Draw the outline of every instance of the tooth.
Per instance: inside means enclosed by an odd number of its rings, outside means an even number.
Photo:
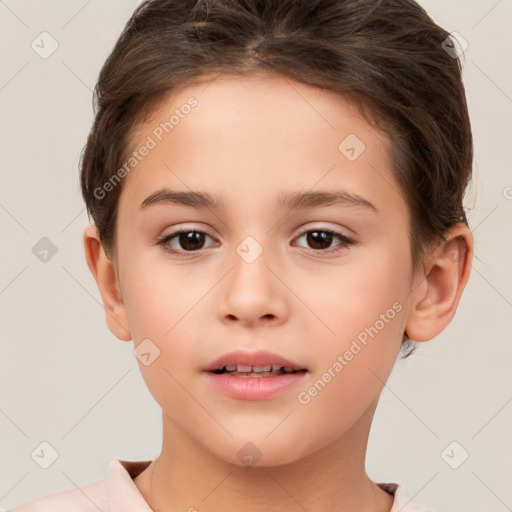
[[[295,372],[293,371],[295,370],[291,367],[285,367],[287,366],[283,367],[284,372],[289,373]]]
[[[246,366],[238,365],[237,364],[236,371],[241,372],[251,372],[252,370],[252,366]]]
[[[226,366],[225,367],[226,371],[231,372],[229,371],[234,371],[238,368],[237,367],[236,365],[228,365]]]
[[[272,371],[277,371],[281,369],[281,366],[279,365],[272,365]]]
[[[270,372],[271,370],[271,365],[266,365],[268,366],[253,366],[253,371],[256,372]]]

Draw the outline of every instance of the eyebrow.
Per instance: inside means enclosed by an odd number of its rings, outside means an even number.
[[[316,192],[304,191],[300,191],[284,193],[280,194],[277,199],[277,208],[293,210],[325,206],[338,205],[364,207],[378,214],[378,210],[371,202],[357,194],[342,190],[333,190],[331,191],[320,191]],[[223,209],[227,206],[223,197],[217,197],[205,192],[187,191],[173,191],[167,188],[163,188],[151,194],[141,203],[140,208],[144,209],[152,205],[170,204],[194,207],[195,208],[215,210]]]

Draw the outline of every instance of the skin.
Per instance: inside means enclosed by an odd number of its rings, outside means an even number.
[[[195,509],[203,511],[300,511],[389,512],[394,498],[376,486],[365,472],[365,455],[371,423],[382,390],[398,356],[404,331],[415,341],[428,341],[443,331],[453,317],[470,273],[473,250],[472,232],[462,224],[453,227],[429,257],[423,271],[413,276],[408,235],[410,214],[391,169],[389,137],[368,125],[348,102],[332,93],[276,76],[235,77],[220,74],[214,81],[195,84],[165,99],[132,140],[133,149],[140,147],[155,128],[193,95],[199,103],[125,178],[118,212],[117,260],[108,260],[94,225],[85,229],[83,240],[87,262],[102,295],[109,330],[122,341],[133,340],[135,348],[147,337],[160,349],[160,356],[147,366],[138,361],[144,380],[163,412],[163,444],[161,454],[133,481],[153,510],[171,512]],[[267,400],[252,401],[227,397],[210,386],[200,370],[215,358],[236,348],[267,349],[301,364],[309,370],[300,386]],[[396,301],[403,307],[307,405],[301,404],[296,396],[314,383],[350,346],[359,333],[376,322]],[[299,210],[280,209],[276,205],[277,194],[293,191],[327,191],[341,188],[364,197],[378,209],[339,204]],[[143,199],[164,186],[172,190],[205,192],[224,197],[225,207],[218,210],[162,203],[140,210]],[[186,257],[168,252],[156,240],[178,228],[208,232],[194,253],[186,252],[186,240],[175,237],[170,245]],[[349,134],[356,134],[367,148],[355,161],[349,161],[337,148]],[[252,236],[264,251],[249,265],[235,250],[246,236]],[[262,454],[255,467],[247,467],[236,455],[250,441]],[[330,228],[356,241],[352,244],[343,244],[336,237],[310,240],[305,232]]]

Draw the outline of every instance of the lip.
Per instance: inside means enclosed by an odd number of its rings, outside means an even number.
[[[290,367],[295,371],[306,370],[308,369],[298,363],[289,360],[281,356],[265,350],[259,350],[251,352],[238,350],[224,354],[207,365],[202,371],[211,372],[224,366],[233,365],[258,366],[276,365]]]
[[[296,373],[283,374],[278,376],[256,377],[243,377],[231,376],[227,374],[216,374],[208,371],[204,374],[208,382],[219,392],[232,398],[244,400],[262,400],[269,399],[275,396],[291,389],[299,385],[306,375],[307,371],[300,371]]]
[[[301,365],[276,354],[263,350],[252,352],[238,350],[223,355],[213,361],[202,370],[206,379],[213,387],[222,393],[233,398],[245,400],[265,400],[289,390],[296,386],[301,382],[308,370]],[[246,377],[214,373],[214,370],[230,365],[259,366],[277,365],[291,368],[297,373],[286,373],[274,376]]]

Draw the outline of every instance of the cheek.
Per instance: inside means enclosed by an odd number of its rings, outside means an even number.
[[[150,339],[158,348],[160,355],[156,361],[155,372],[161,366],[178,375],[188,363],[189,368],[197,360],[198,344],[203,337],[198,334],[203,326],[197,319],[205,317],[205,308],[208,302],[204,300],[216,279],[207,279],[185,265],[171,264],[162,257],[149,262],[140,257],[126,262],[124,287],[126,299],[125,303],[129,322],[135,346],[145,339]],[[143,372],[147,368],[142,366]]]
[[[305,317],[315,324],[317,331],[323,339],[343,344],[376,323],[382,328],[381,316],[384,316],[387,333],[397,333],[403,320],[402,312],[405,308],[405,300],[409,291],[408,270],[409,260],[388,247],[375,247],[358,256],[337,266],[332,265],[315,272],[314,287],[312,285],[310,272],[295,273],[294,282],[294,292],[308,305],[310,313]]]
[[[141,252],[140,258],[133,254],[125,258],[123,287],[126,298],[125,303],[130,324],[135,340],[146,337],[159,339],[163,339],[172,336],[173,331],[180,327],[182,321],[204,293],[203,287],[186,266],[169,263],[164,257],[150,259]],[[155,251],[145,251],[150,253]]]
[[[296,397],[298,405],[312,432],[327,428],[333,438],[342,430],[348,429],[378,398],[395,364],[402,340],[405,308],[400,301],[389,303],[381,298],[373,299],[367,296],[365,301],[358,302],[342,301],[339,308],[332,310],[331,325],[337,333],[324,341],[320,340],[315,347],[315,370],[307,384],[300,389]]]
[[[323,275],[313,290],[305,282],[300,293],[308,299],[308,306],[323,322],[313,324],[308,313],[303,329],[310,329],[308,337],[315,336],[315,378],[319,378],[314,390],[307,391],[304,400],[326,405],[330,402],[346,408],[354,413],[362,411],[375,398],[394,366],[402,342],[407,307],[406,300],[408,291],[407,270],[408,260],[403,260],[387,250],[375,251],[373,259],[368,261],[362,259],[349,266],[333,269],[331,273]]]
[[[154,280],[147,277],[144,282],[140,281],[131,290],[129,319],[136,351],[139,343],[146,343],[152,354],[150,364],[144,364],[139,358],[138,362],[141,373],[151,394],[164,411],[175,410],[182,411],[191,406],[191,398],[184,389],[192,373],[199,372],[197,354],[200,353],[198,343],[196,315],[195,309],[201,309],[195,292],[177,293],[173,290],[173,285],[167,285],[164,279]]]

